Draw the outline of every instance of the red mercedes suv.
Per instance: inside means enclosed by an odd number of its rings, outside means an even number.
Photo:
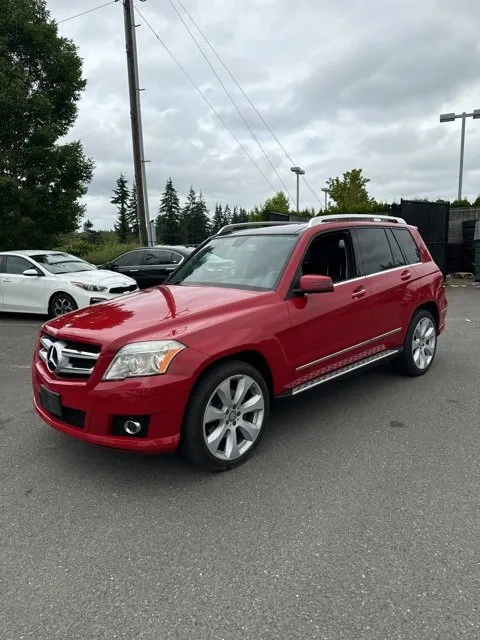
[[[248,223],[227,226],[197,249],[169,278],[166,284],[58,317],[42,326],[33,360],[33,385],[35,410],[50,426],[89,443],[125,450],[153,453],[179,450],[191,461],[209,470],[224,470],[240,464],[252,454],[267,426],[271,401],[277,397],[297,394],[333,379],[388,359],[399,371],[411,376],[421,376],[432,366],[439,334],[444,330],[447,307],[443,277],[416,229],[398,217],[353,216],[319,216],[306,223]]]

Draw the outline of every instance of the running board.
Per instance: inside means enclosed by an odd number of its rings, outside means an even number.
[[[361,360],[345,366],[339,369],[327,373],[317,378],[308,381],[297,386],[292,389],[291,395],[295,395],[336,378],[341,377],[357,370],[376,363],[401,353],[402,349],[390,349],[373,355]]]

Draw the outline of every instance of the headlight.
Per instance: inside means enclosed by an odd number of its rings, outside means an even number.
[[[131,343],[120,349],[114,358],[103,377],[104,380],[122,380],[126,378],[135,377],[158,375],[166,373],[171,362],[177,354],[186,348],[185,345],[173,340],[158,341]]]
[[[89,292],[103,292],[107,291],[107,287],[101,286],[99,285],[87,284],[79,282],[72,282],[73,285],[77,286],[82,289]]]

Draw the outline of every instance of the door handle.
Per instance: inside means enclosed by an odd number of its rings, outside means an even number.
[[[11,279],[7,279],[5,278],[1,280],[4,282],[11,282]]]
[[[405,281],[411,278],[411,272],[407,270],[406,270],[401,273],[400,277],[402,281]]]
[[[128,273],[135,273],[139,272],[139,269],[131,269],[126,272]]]
[[[360,287],[360,288],[355,289],[352,294],[352,298],[354,299],[358,299],[363,297],[366,293],[366,289],[364,287]]]

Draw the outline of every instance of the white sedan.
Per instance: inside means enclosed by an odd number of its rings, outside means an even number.
[[[0,312],[15,312],[47,314],[53,317],[62,315],[76,309],[107,300],[138,290],[136,281],[124,275],[98,269],[94,266],[76,257],[62,252],[35,250],[0,252]]]

